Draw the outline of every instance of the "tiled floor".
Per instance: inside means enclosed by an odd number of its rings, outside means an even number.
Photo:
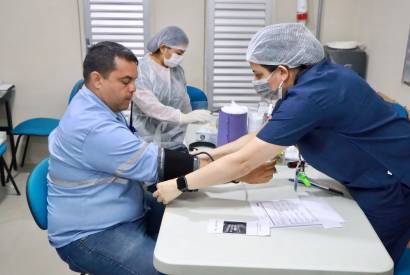
[[[15,177],[16,182],[21,192],[21,196],[17,196],[14,189],[9,183],[4,187],[0,185],[0,275],[68,275],[77,274],[70,271],[67,266],[58,256],[54,249],[49,245],[46,232],[39,229],[35,223],[29,211],[26,201],[25,186],[28,173],[31,169],[28,166]]]

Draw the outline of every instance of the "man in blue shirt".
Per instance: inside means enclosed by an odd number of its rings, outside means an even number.
[[[239,177],[251,169],[272,158],[288,146],[297,145],[303,157],[309,164],[345,185],[364,212],[395,263],[397,263],[410,237],[410,121],[399,114],[391,104],[385,101],[362,79],[354,72],[340,65],[332,64],[326,59],[321,45],[308,29],[301,24],[288,23],[269,26],[258,32],[252,39],[248,47],[247,58],[255,75],[254,86],[258,94],[269,102],[278,99],[270,120],[257,135],[250,135],[210,152],[217,160],[203,168],[185,176],[188,188],[199,188],[224,182]],[[168,203],[181,194],[176,187],[175,179],[157,184],[158,189],[154,196],[161,202]]]
[[[186,153],[160,148],[154,144],[145,142],[136,134],[131,131],[121,111],[127,109],[136,89],[135,82],[137,75],[137,59],[130,50],[116,43],[110,42],[100,42],[89,49],[83,64],[83,76],[86,83],[71,102],[59,124],[49,137],[48,210],[48,230],[49,240],[63,260],[67,262],[72,270],[95,275],[160,274],[153,268],[153,253],[164,209],[163,205],[156,202],[150,193],[145,192],[142,183],[150,184],[186,174],[208,163]],[[272,177],[273,166],[262,166],[243,179],[255,183],[266,181]]]
[[[153,252],[164,208],[151,197],[142,187],[142,183],[154,183],[163,178],[169,178],[192,171],[198,163],[197,159],[187,154],[162,149],[153,144],[147,143],[131,132],[121,111],[127,109],[135,91],[135,80],[137,76],[137,59],[130,50],[118,44],[110,42],[101,42],[90,49],[83,63],[85,84],[71,102],[58,126],[49,136],[49,149],[50,153],[48,183],[48,228],[49,240],[63,260],[67,262],[73,270],[90,274],[158,274],[153,265]],[[178,160],[180,165],[176,167],[168,163]]]

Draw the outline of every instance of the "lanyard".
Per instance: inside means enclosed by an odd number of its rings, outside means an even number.
[[[133,126],[133,114],[132,116],[133,110],[133,103],[131,100],[131,105],[130,120],[128,125],[127,120],[126,118],[122,112],[119,112],[123,118],[127,127],[132,133],[133,134],[137,133],[136,132],[136,130]]]
[[[133,101],[131,101],[131,105],[130,120],[129,125],[128,127],[133,134],[137,131],[136,130],[133,126]]]

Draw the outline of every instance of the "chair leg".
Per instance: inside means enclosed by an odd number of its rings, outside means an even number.
[[[21,194],[14,180],[14,179],[11,174],[11,169],[9,168],[8,167],[3,157],[0,157],[0,161],[6,170],[6,171],[8,175],[8,177],[12,183],[17,193],[17,195],[19,195],[20,197]]]
[[[14,164],[12,163],[17,163],[17,157],[18,147],[20,143],[21,138],[23,137],[22,135],[18,135],[18,136],[15,147],[15,152],[14,156],[12,153],[12,159],[11,163]],[[9,182],[10,178],[10,173],[7,177],[6,182],[7,183]],[[17,168],[13,169],[17,171]]]
[[[29,134],[26,138],[26,141],[24,150],[22,159],[21,163],[21,167],[25,166],[24,165],[25,160],[28,147],[29,141],[30,141],[30,137]]]
[[[15,150],[16,148],[16,153],[17,155],[19,145],[22,137],[24,136],[22,135],[18,135],[18,137],[16,143]]]

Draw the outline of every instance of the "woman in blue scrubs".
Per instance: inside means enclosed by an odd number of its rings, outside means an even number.
[[[257,33],[252,39],[248,48],[247,57],[255,76],[253,83],[258,94],[268,101],[278,99],[270,121],[255,135],[250,134],[232,143],[211,151],[211,155],[217,160],[185,177],[187,189],[195,189],[215,184],[221,184],[245,175],[265,162],[271,159],[288,146],[297,145],[304,159],[315,168],[345,185],[364,212],[396,264],[410,237],[410,121],[399,114],[390,103],[386,102],[361,78],[353,71],[342,66],[330,63],[324,56],[323,49],[319,41],[303,25],[291,23],[268,26]],[[176,198],[181,192],[175,179],[158,184],[155,195],[159,201],[167,203]]]

